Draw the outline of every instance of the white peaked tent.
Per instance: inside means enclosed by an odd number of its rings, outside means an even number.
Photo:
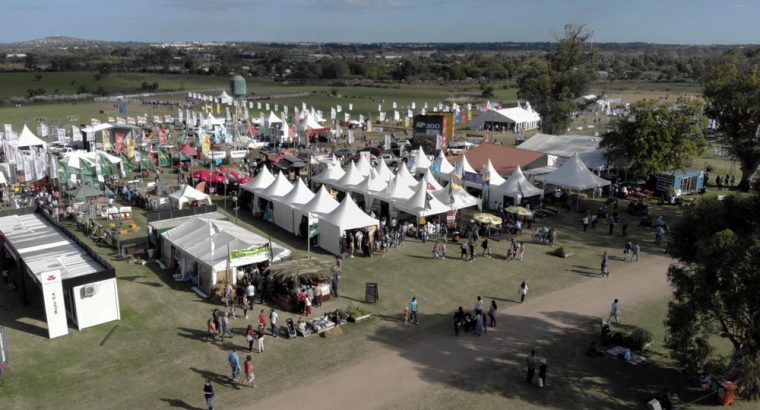
[[[496,195],[501,196],[508,196],[513,198],[513,203],[518,206],[521,202],[522,198],[535,196],[538,195],[543,195],[543,190],[530,183],[524,175],[519,165],[518,165],[510,177],[501,184],[495,185],[492,183],[490,186],[492,200],[496,200],[498,202],[503,204],[502,200],[496,198]]]
[[[423,149],[421,145],[420,145],[417,150],[414,157],[414,161],[411,166],[411,171],[415,174],[419,174],[423,173],[432,166],[432,161],[428,158]]]
[[[396,208],[409,214],[419,217],[439,214],[448,212],[451,208],[444,204],[430,192],[426,188],[422,183],[417,188],[413,196],[406,200],[400,201],[395,204]]]
[[[0,185],[5,186],[9,185],[8,184],[7,180],[4,173],[1,170],[0,172]]]
[[[428,168],[420,180],[419,184],[424,184],[424,185],[428,191],[435,191],[443,189],[443,187],[434,177],[430,168]]]
[[[463,173],[478,173],[469,163],[465,155],[462,155],[460,161]]]
[[[373,168],[369,175],[359,184],[348,189],[358,194],[363,194],[364,196],[365,208],[369,209],[372,204],[373,198],[372,194],[380,195],[386,191],[388,183],[379,178],[375,170]]]
[[[251,180],[240,186],[240,188],[247,191],[255,194],[267,188],[275,179],[266,166],[264,166],[258,174]]]
[[[217,96],[217,99],[221,101],[222,104],[231,104],[233,101],[233,97],[227,94],[225,90],[223,90],[221,94]]]
[[[280,129],[282,134],[280,137],[280,141],[283,142],[287,142],[291,139],[289,126],[285,120],[283,120]]]
[[[377,177],[386,182],[388,182],[394,175],[390,170],[385,162],[386,161],[380,160],[377,166],[376,167]]]
[[[346,230],[364,228],[379,225],[379,221],[368,215],[357,206],[350,195],[346,195],[342,203],[330,213],[321,216],[319,220],[319,246],[324,249],[336,255],[340,255],[340,240]]]
[[[490,187],[491,186],[504,184],[505,180],[495,169],[489,157],[486,163],[485,167],[488,173]],[[519,169],[519,164],[518,167]]]
[[[372,167],[369,160],[369,152],[361,152],[359,160],[356,163],[356,167],[359,172],[361,176],[368,176]]]
[[[227,269],[268,260],[275,262],[289,257],[291,253],[289,249],[247,230],[228,221],[199,218],[194,218],[163,233],[161,242],[163,262],[171,267],[175,261],[183,275],[189,272],[198,273],[200,277],[200,288],[207,292],[217,281],[217,273],[226,271]],[[254,252],[241,258],[229,258],[230,251],[254,250],[261,248],[262,252]],[[234,283],[237,275],[230,275],[229,279]],[[271,243],[271,253],[265,246]]]
[[[591,172],[576,153],[561,166],[556,170],[544,176],[543,180],[545,184],[550,184],[579,191],[610,185],[609,181],[598,176]]]
[[[354,162],[350,163],[348,171],[335,183],[335,187],[342,191],[346,191],[355,186],[360,184],[364,178],[358,170]]]
[[[478,208],[482,208],[482,202],[480,198],[475,197],[470,194],[463,188],[452,188],[451,185],[442,190],[432,192],[433,195],[446,206],[450,207],[450,209],[455,211],[461,209],[473,206],[478,206]]]
[[[317,183],[335,186],[340,179],[345,175],[345,172],[340,165],[328,164],[327,166],[320,174],[313,177],[312,181]]]
[[[212,112],[208,112],[206,117],[205,120],[203,120],[201,125],[204,126],[210,127],[216,125],[224,125],[225,120],[223,118],[217,119],[210,113]]]
[[[182,185],[182,187],[177,191],[169,195],[170,200],[174,206],[175,206],[179,209],[183,209],[188,202],[204,202],[210,206],[212,203],[210,196],[197,190],[191,186],[187,185]]]
[[[282,123],[282,121],[275,113],[270,111],[269,115],[267,119],[267,123],[271,128],[271,124]]]
[[[443,151],[441,151],[435,160],[435,165],[433,166],[435,173],[439,178],[448,180],[450,173],[454,171],[454,166],[451,164],[443,153]]]
[[[274,221],[277,225],[290,232],[295,233],[298,227],[298,225],[294,219],[295,213],[295,208],[308,202],[316,195],[308,189],[308,188],[299,177],[292,190],[285,195],[272,198],[273,205]]]
[[[405,165],[401,164],[395,178],[395,184],[402,184],[408,187],[412,187],[417,185],[418,181],[413,177]]]
[[[271,201],[273,197],[284,196],[293,189],[293,184],[290,182],[282,171],[280,171],[274,181],[265,189],[261,191],[257,194],[257,198],[265,199],[266,200]]]
[[[402,183],[398,183],[398,176],[395,176],[388,184],[387,189],[383,192],[373,193],[372,195],[376,198],[386,202],[394,201],[395,202],[409,199],[415,192],[407,185]]]
[[[297,227],[300,226],[300,222],[303,217],[312,214],[316,217],[329,213],[339,206],[339,203],[334,199],[323,185],[311,200],[304,204],[294,208],[294,219],[296,227],[296,233],[298,233]]]
[[[47,144],[42,140],[35,135],[25,124],[23,129],[18,138],[16,145],[18,149],[28,149],[38,147],[47,148]]]

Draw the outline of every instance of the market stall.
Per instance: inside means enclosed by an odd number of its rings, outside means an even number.
[[[298,178],[293,188],[285,196],[276,196],[272,198],[274,218],[274,223],[286,230],[292,233],[296,233],[299,221],[295,221],[295,208],[308,202],[316,195],[307,188],[302,179]]]
[[[321,216],[318,223],[319,229],[319,246],[324,249],[336,255],[340,255],[340,240],[347,230],[368,228],[380,225],[379,221],[373,218],[360,209],[353,200],[350,195],[346,195],[342,203],[330,213]]]
[[[195,207],[201,205],[211,205],[212,203],[210,196],[188,185],[182,185],[179,190],[169,195],[171,204],[178,209],[182,209],[188,207]]]

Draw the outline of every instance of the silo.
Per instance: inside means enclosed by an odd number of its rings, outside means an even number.
[[[232,96],[237,99],[244,98],[247,94],[247,89],[246,80],[240,75],[234,75],[230,80],[230,88]]]

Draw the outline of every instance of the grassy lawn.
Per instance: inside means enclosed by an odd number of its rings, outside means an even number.
[[[380,302],[367,307],[378,317],[372,321],[345,327],[346,335],[334,340],[312,337],[293,340],[267,338],[268,352],[256,356],[258,390],[254,393],[234,391],[223,379],[227,373],[226,354],[231,347],[242,349],[245,344],[241,333],[248,321],[238,319],[232,324],[237,336],[230,342],[212,344],[200,342],[205,321],[215,306],[197,298],[187,284],[174,282],[167,271],[162,271],[153,263],[145,267],[114,260],[119,280],[122,320],[71,334],[56,340],[48,340],[45,335],[40,301],[36,298],[30,306],[23,306],[18,296],[4,289],[0,304],[0,324],[7,327],[11,357],[11,367],[0,393],[5,408],[33,408],[114,407],[163,408],[180,405],[200,406],[199,387],[203,376],[210,376],[219,383],[219,406],[229,406],[244,400],[272,395],[287,388],[287,381],[296,370],[302,378],[310,378],[386,351],[389,347],[377,336],[396,329],[402,308],[414,294],[419,298],[422,326],[433,329],[448,325],[448,316],[458,305],[471,306],[476,295],[504,300],[516,298],[519,281],[528,280],[534,297],[578,282],[592,280],[582,266],[596,266],[603,249],[614,255],[622,248],[624,238],[607,236],[602,228],[585,234],[580,231],[577,213],[565,213],[540,222],[558,228],[560,243],[571,247],[577,254],[567,260],[549,256],[547,246],[528,244],[525,262],[506,262],[498,256],[491,259],[479,258],[473,263],[461,262],[452,257],[444,261],[432,261],[429,257],[431,244],[411,240],[384,258],[355,258],[347,261],[341,284],[341,299],[325,303],[325,310],[344,308],[350,301],[363,301],[365,281],[378,282]],[[252,219],[247,212],[241,212],[241,225],[294,248],[296,258],[305,256],[305,245],[286,232]],[[651,232],[641,230],[632,223],[630,235],[643,243],[645,252],[656,251],[651,244]],[[659,209],[654,210],[674,218],[681,210],[672,207]],[[503,255],[505,242],[493,242],[494,254]],[[454,257],[459,251],[451,243],[447,251]],[[477,400],[487,403],[488,395],[477,393]],[[457,394],[452,401],[465,400],[469,394]],[[329,260],[333,258],[318,251],[311,254]],[[111,249],[97,248],[112,259]],[[117,390],[110,386],[115,382],[120,384]],[[319,366],[309,365],[318,358]]]

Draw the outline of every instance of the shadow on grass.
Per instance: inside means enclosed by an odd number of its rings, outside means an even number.
[[[208,370],[198,369],[194,367],[190,367],[190,370],[198,374],[204,379],[209,379],[213,383],[221,386],[235,389],[240,390],[241,386],[230,378],[230,377],[209,371]]]
[[[202,410],[206,407],[197,407],[193,406],[182,400],[174,399],[162,398],[161,401],[166,402],[169,407],[179,408],[183,409],[192,410]]]
[[[414,364],[420,379],[451,389],[487,396],[497,395],[507,400],[518,400],[542,408],[565,409],[572,402],[574,408],[614,409],[625,408],[637,408],[663,388],[668,388],[677,398],[676,403],[687,402],[699,396],[699,392],[688,387],[686,379],[676,369],[660,366],[646,351],[641,354],[651,359],[636,367],[611,357],[593,358],[585,356],[585,350],[591,340],[599,341],[599,318],[564,312],[542,312],[550,320],[510,314],[497,314],[498,326],[479,337],[475,337],[472,331],[456,337],[453,331],[453,319],[448,314],[420,315],[420,326],[403,327],[397,332],[379,331],[370,336],[371,340],[386,345]],[[537,355],[548,360],[547,387],[541,391],[536,384],[526,384],[526,358],[532,349],[537,350]]]
[[[484,300],[495,300],[510,303],[520,304],[520,302],[519,301],[506,298],[500,298],[489,296],[483,296]]]

